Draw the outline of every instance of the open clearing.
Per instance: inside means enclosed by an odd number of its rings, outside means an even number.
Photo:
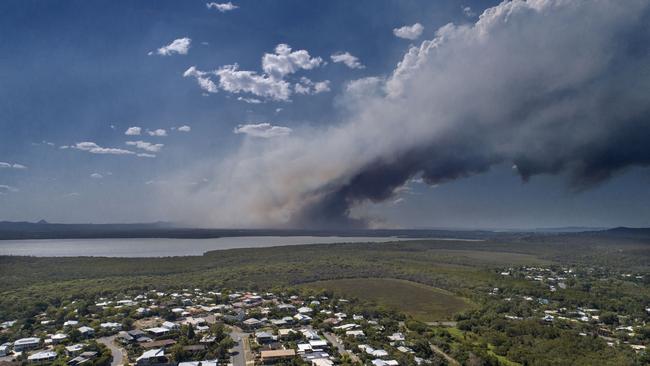
[[[308,283],[301,286],[318,290],[326,289],[344,297],[355,297],[361,300],[374,302],[410,315],[417,320],[427,322],[451,319],[453,314],[471,307],[469,301],[444,290],[410,281],[386,278],[359,278],[353,279],[328,280]]]

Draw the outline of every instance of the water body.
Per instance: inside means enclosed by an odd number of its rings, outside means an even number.
[[[43,257],[71,257],[76,256],[93,257],[157,257],[180,256],[199,256],[209,251],[239,248],[253,248],[307,244],[374,242],[378,243],[391,241],[414,240],[413,238],[381,237],[340,237],[332,236],[328,237],[310,236],[252,236],[250,237],[228,237],[205,239],[160,239],[156,238],[118,239],[49,239],[27,240],[10,240],[0,241],[0,255],[30,256]],[[446,238],[441,240],[467,240]]]

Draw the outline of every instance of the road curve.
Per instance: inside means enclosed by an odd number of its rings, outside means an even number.
[[[112,359],[111,366],[123,366],[123,356],[124,354],[122,348],[118,347],[114,342],[115,336],[111,336],[109,337],[97,338],[98,342],[103,344],[110,349],[112,355]]]

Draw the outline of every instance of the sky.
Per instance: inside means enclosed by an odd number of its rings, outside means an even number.
[[[0,1],[0,220],[98,223],[167,221],[202,227],[294,227],[505,228],[650,226],[650,126],[648,118],[650,75],[650,11],[644,1],[632,0],[623,6],[612,0],[588,2],[566,0],[492,1],[208,1],[52,1]]]

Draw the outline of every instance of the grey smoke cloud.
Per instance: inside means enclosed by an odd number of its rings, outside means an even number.
[[[475,24],[443,26],[434,38],[410,49],[391,75],[352,82],[340,102],[351,112],[348,119],[324,128],[296,128],[290,136],[262,141],[246,138],[238,152],[220,162],[208,161],[186,172],[185,181],[210,169],[213,180],[195,189],[167,192],[179,216],[210,226],[289,226],[318,227],[363,226],[365,220],[350,218],[350,209],[363,202],[380,202],[392,197],[409,179],[420,176],[427,184],[438,184],[486,172],[496,164],[511,163],[524,181],[538,174],[569,173],[571,188],[584,189],[599,183],[632,166],[650,165],[650,14],[648,1],[580,0],[533,0],[505,2],[484,12]]]

